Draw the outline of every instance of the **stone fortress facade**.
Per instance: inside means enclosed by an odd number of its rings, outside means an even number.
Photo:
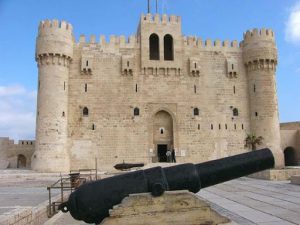
[[[284,157],[281,142],[275,77],[277,61],[277,52],[274,33],[271,29],[255,29],[246,32],[242,41],[215,41],[183,36],[181,29],[181,18],[177,16],[157,15],[141,15],[136,35],[132,36],[127,40],[124,36],[111,36],[109,41],[102,35],[99,41],[93,34],[87,41],[85,36],[81,36],[78,42],[73,38],[72,25],[63,21],[49,20],[40,22],[36,45],[36,59],[38,67],[38,93],[36,139],[35,151],[32,157],[32,169],[40,171],[67,171],[80,168],[93,168],[97,159],[99,169],[111,168],[114,164],[124,162],[132,163],[137,162],[152,163],[165,161],[166,150],[174,147],[178,162],[201,162],[250,151],[244,147],[246,134],[252,133],[264,136],[264,146],[271,148],[275,155],[277,168],[283,166]]]

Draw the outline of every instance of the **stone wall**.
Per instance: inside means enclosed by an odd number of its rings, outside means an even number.
[[[30,168],[31,166],[31,158],[33,154],[35,147],[35,141],[33,140],[19,140],[17,144],[13,143],[15,141],[5,137],[1,137],[3,138],[0,138],[0,160],[2,160],[8,162],[8,168]]]

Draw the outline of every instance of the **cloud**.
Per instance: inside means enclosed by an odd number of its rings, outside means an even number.
[[[9,86],[0,86],[0,137],[9,137],[16,140],[23,139],[35,139],[35,131],[36,109],[36,91],[27,89],[21,85],[11,85]]]
[[[286,24],[285,35],[287,41],[290,42],[300,45],[300,2],[293,6],[290,11],[289,18]]]

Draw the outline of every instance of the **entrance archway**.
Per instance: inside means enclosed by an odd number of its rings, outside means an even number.
[[[25,168],[26,166],[26,157],[24,155],[20,154],[19,153],[17,160],[17,168]]]
[[[153,126],[153,143],[155,147],[157,157],[155,161],[160,162],[167,162],[167,158],[166,155],[167,150],[172,148],[173,144],[173,121],[172,117],[167,111],[163,110],[161,110],[156,113],[154,117]]]
[[[296,153],[295,149],[292,147],[287,147],[284,151],[285,166],[297,166],[298,164],[297,160]]]

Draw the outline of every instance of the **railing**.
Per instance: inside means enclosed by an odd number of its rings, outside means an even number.
[[[47,187],[48,192],[49,196],[49,204],[47,208],[47,213],[49,218],[56,214],[58,211],[58,206],[65,201],[68,196],[82,184],[96,180],[99,178],[96,169],[81,169],[77,170],[71,170],[68,177],[62,177],[61,175],[60,179],[53,184]],[[60,197],[59,199],[54,201],[53,199],[53,195],[52,191],[56,189],[60,189]]]

